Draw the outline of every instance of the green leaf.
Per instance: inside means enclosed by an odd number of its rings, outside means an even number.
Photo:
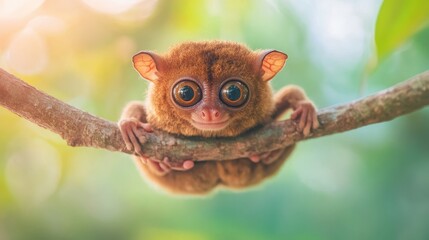
[[[375,41],[377,49],[377,55],[380,60],[407,41],[410,38],[429,23],[429,0],[384,0],[379,13],[376,25],[375,34]]]

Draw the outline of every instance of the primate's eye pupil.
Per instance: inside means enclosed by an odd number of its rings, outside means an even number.
[[[179,82],[174,85],[172,93],[173,99],[176,103],[177,104],[182,107],[190,107],[198,103],[202,98],[202,94],[201,89],[195,81],[186,79]]]
[[[237,108],[243,106],[247,101],[249,97],[249,90],[247,86],[244,82],[237,80],[234,79],[229,81],[222,85],[222,86],[219,93],[219,97],[221,101],[225,104],[230,107]]]
[[[237,101],[241,96],[241,90],[235,85],[230,85],[226,90],[226,94],[229,100],[233,101]]]
[[[185,101],[189,101],[193,99],[195,94],[194,95],[194,90],[189,86],[186,86],[182,87],[179,91],[180,97]]]

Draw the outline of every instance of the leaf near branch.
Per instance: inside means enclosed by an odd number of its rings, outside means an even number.
[[[377,51],[377,55],[379,60],[384,58],[393,51],[411,38],[415,34],[425,27],[429,25],[429,0],[384,0],[384,1],[379,12],[375,30],[375,40]]]

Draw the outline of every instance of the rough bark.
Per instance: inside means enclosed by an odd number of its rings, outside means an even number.
[[[284,147],[305,139],[309,139],[346,131],[375,123],[383,122],[411,112],[429,104],[429,70],[388,89],[356,101],[320,110],[318,116],[321,127],[306,137],[297,131],[297,124],[293,121],[289,120],[274,122],[234,138],[213,138],[207,139],[176,136],[160,131],[147,135],[147,140],[143,145],[143,151],[150,156],[155,156],[161,159],[165,156],[177,161],[185,159],[211,160],[226,159],[234,159],[247,156],[252,153],[259,153]],[[116,124],[94,116],[73,107],[41,92],[0,68],[0,104],[14,113],[58,134],[72,146],[81,146],[101,148],[128,153]]]

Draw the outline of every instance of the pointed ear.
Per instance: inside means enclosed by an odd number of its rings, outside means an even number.
[[[258,54],[255,65],[256,69],[261,75],[262,80],[264,81],[268,81],[272,79],[283,67],[288,57],[287,54],[281,52],[276,50],[266,50],[259,53]]]
[[[165,65],[163,59],[158,55],[154,53],[146,51],[142,51],[133,56],[133,61],[134,67],[139,73],[142,77],[148,80],[153,82],[159,79],[159,77]]]

